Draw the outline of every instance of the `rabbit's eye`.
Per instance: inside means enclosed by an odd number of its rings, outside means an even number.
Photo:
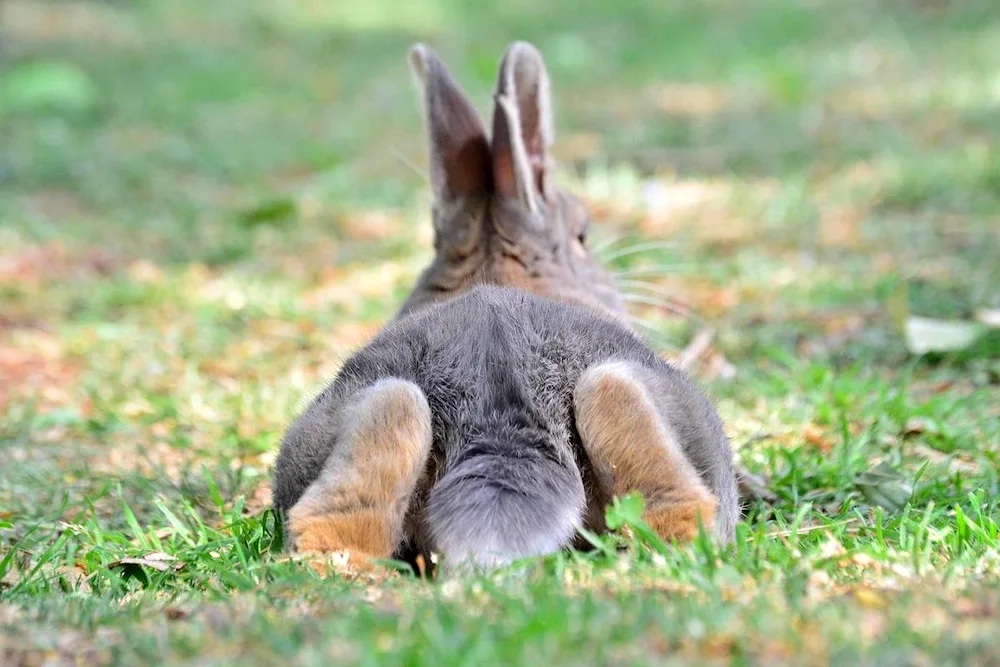
[[[578,234],[577,239],[580,244],[585,246],[586,245],[587,237],[587,233],[586,231],[582,231]]]

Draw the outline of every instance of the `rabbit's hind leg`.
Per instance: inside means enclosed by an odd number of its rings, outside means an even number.
[[[711,532],[718,507],[718,500],[706,486],[685,454],[671,426],[657,408],[654,396],[643,380],[644,368],[626,362],[607,362],[588,369],[577,384],[574,395],[577,429],[604,497],[620,496],[633,491],[641,491],[646,503],[644,520],[665,540],[692,540],[697,534],[699,521]]]
[[[352,564],[391,556],[402,539],[404,521],[411,496],[426,465],[431,447],[431,413],[422,389],[410,382],[389,377],[363,390],[345,408],[351,412],[320,475],[289,511],[287,523],[295,549],[305,552],[348,551]]]

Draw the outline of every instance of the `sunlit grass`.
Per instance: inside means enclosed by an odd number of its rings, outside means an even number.
[[[953,319],[1000,306],[997,86],[999,16],[991,3],[746,2],[514,2],[493,7],[441,2],[58,2],[7,0],[0,29],[0,78],[36,60],[59,64],[36,111],[0,114],[0,660],[31,665],[47,656],[97,663],[554,664],[991,662],[996,654],[1000,441],[1000,368],[990,342],[965,354],[912,358],[886,304],[906,281],[915,313]],[[534,40],[546,55],[554,83],[560,179],[585,197],[596,214],[592,242],[632,296],[643,331],[671,357],[707,333],[711,342],[691,367],[716,400],[743,465],[770,478],[774,504],[750,506],[735,545],[664,545],[646,535],[628,503],[615,510],[633,536],[601,539],[592,553],[562,553],[491,577],[432,583],[396,573],[318,575],[316,562],[287,557],[269,502],[270,469],[282,430],[347,357],[388,319],[431,252],[424,138],[404,55],[413,40],[432,41],[485,112],[502,46],[516,37]],[[82,79],[87,90],[58,97]]]

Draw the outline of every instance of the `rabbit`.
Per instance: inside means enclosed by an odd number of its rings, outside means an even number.
[[[432,49],[419,43],[410,50],[411,65],[423,93],[430,152],[435,257],[393,319],[367,346],[355,353],[284,435],[274,474],[274,505],[283,515],[292,548],[305,552],[347,551],[353,563],[437,553],[446,565],[492,568],[523,558],[548,554],[574,544],[580,527],[605,531],[603,510],[613,497],[637,490],[645,497],[644,519],[664,540],[692,540],[702,525],[720,542],[732,541],[740,510],[733,455],[721,420],[709,399],[681,371],[660,358],[628,324],[622,297],[587,247],[588,212],[580,200],[551,183],[552,114],[548,76],[541,54],[529,43],[514,42],[502,57],[494,100],[491,138],[473,107]]]

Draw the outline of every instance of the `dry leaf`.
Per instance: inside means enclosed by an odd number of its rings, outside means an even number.
[[[778,496],[769,489],[770,479],[762,476],[754,475],[741,467],[737,467],[736,472],[738,490],[741,498],[752,501],[772,503],[778,501]]]
[[[61,566],[57,569],[60,575],[72,586],[80,593],[90,593],[91,589],[86,568],[83,564],[78,562],[71,566]]]
[[[981,309],[976,312],[976,319],[984,325],[992,329],[996,329],[1000,328],[1000,309]]]
[[[859,588],[854,591],[854,596],[858,603],[865,608],[876,609],[886,608],[888,602],[884,596],[874,589],[866,588]]]
[[[827,434],[819,427],[809,422],[803,429],[802,436],[806,442],[816,447],[823,452],[829,452],[833,447],[833,443]]]
[[[913,453],[928,460],[932,463],[939,465],[946,465],[952,471],[975,474],[981,473],[980,467],[974,463],[960,459],[956,454],[949,455],[922,444],[917,444],[912,449]]]
[[[670,81],[659,83],[648,88],[647,92],[660,112],[667,116],[677,118],[700,118],[718,113],[730,103],[730,90],[724,86],[680,81]]]
[[[151,261],[143,259],[139,259],[130,263],[127,270],[130,278],[136,282],[146,284],[158,284],[162,283],[164,277],[161,269]]]
[[[820,545],[819,552],[819,556],[825,560],[838,559],[848,554],[841,542],[832,536],[830,536]]]
[[[249,499],[248,499],[244,508],[244,514],[254,515],[263,511],[272,505],[272,488],[269,481],[264,481],[257,486]]]
[[[823,245],[838,248],[854,249],[860,246],[862,234],[861,229],[863,221],[869,210],[863,208],[857,208],[841,206],[824,212],[820,220],[820,238]]]
[[[684,349],[676,362],[678,367],[685,371],[690,371],[693,367],[696,361],[702,357],[709,349],[715,337],[715,333],[713,329],[709,328],[704,328],[695,335]]]
[[[163,611],[168,620],[174,621],[178,620],[182,620],[188,617],[189,613],[185,610],[177,607],[168,607]]]
[[[355,211],[344,215],[340,221],[341,226],[346,234],[351,238],[363,240],[379,240],[399,236],[404,230],[404,225],[401,216],[395,213],[378,210]]]
[[[130,565],[146,566],[159,571],[178,570],[184,567],[182,563],[177,562],[176,557],[170,555],[162,552],[154,552],[141,557],[131,557],[113,561],[108,564],[108,569]]]
[[[984,325],[976,321],[953,320],[945,320],[913,316],[909,316],[906,321],[904,328],[904,336],[907,348],[915,355],[921,355],[930,352],[951,352],[964,350],[974,345],[983,333]]]

